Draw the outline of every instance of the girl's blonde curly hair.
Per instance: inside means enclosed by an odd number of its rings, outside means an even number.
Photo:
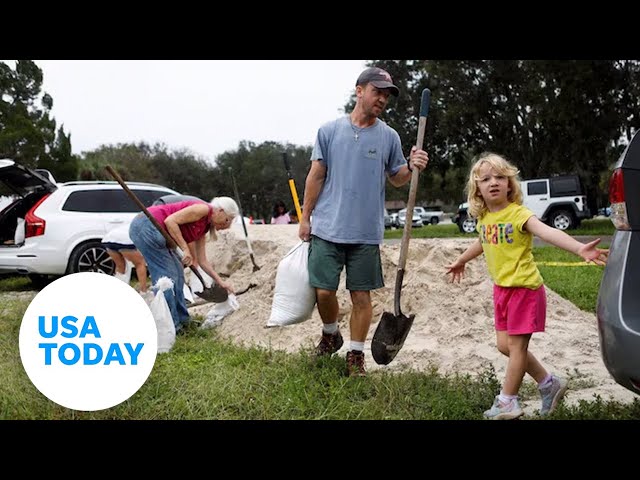
[[[488,210],[485,202],[478,189],[477,182],[479,179],[479,170],[485,163],[490,165],[498,174],[508,177],[509,187],[508,200],[512,203],[522,205],[523,198],[518,176],[519,170],[503,157],[495,153],[489,152],[485,152],[479,155],[478,159],[474,164],[471,169],[466,189],[468,193],[469,213],[472,217],[480,219],[486,214]]]

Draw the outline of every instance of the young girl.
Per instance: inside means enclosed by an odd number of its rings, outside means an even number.
[[[447,274],[452,273],[451,282],[459,281],[464,274],[465,264],[484,252],[489,273],[494,283],[493,295],[495,324],[498,350],[509,358],[503,387],[490,409],[483,413],[487,419],[514,419],[524,415],[518,400],[518,393],[525,373],[529,374],[536,380],[542,399],[541,416],[551,413],[567,390],[567,381],[549,373],[527,348],[533,332],[544,332],[546,316],[546,295],[542,278],[534,261],[532,253],[533,235],[537,236],[548,243],[578,255],[586,261],[601,265],[606,263],[608,251],[595,248],[601,239],[584,244],[566,234],[543,223],[528,209],[522,206],[522,195],[517,176],[518,170],[500,155],[484,152],[472,168],[467,186],[470,215],[478,219],[479,238],[451,264],[446,266]]]

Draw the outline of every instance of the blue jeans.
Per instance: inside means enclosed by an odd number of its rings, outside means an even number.
[[[140,214],[135,217],[130,226],[129,235],[136,247],[142,254],[147,264],[153,284],[156,284],[161,277],[165,276],[174,281],[174,288],[165,290],[164,294],[172,316],[177,331],[188,324],[190,320],[184,296],[184,268],[176,253],[168,248],[164,237],[144,214]]]

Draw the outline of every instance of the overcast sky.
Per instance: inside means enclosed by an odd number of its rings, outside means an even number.
[[[148,143],[162,142],[172,149],[187,148],[197,155],[212,161],[223,152],[237,149],[240,141],[247,140],[259,144],[265,141],[309,145],[313,143],[318,126],[343,114],[342,109],[354,90],[357,77],[365,67],[365,60],[255,60],[152,61],[148,60],[34,60],[43,71],[43,90],[53,97],[52,115],[71,137],[73,152],[77,154],[95,149],[101,145],[144,141]]]

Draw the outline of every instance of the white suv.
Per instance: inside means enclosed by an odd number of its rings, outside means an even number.
[[[0,273],[28,274],[35,284],[45,284],[49,275],[57,276],[75,272],[92,271],[112,274],[115,266],[100,243],[106,232],[117,225],[130,222],[140,209],[128,196],[122,187],[115,181],[77,181],[57,184],[41,172],[28,169],[8,159],[1,159],[0,164],[0,194],[12,193],[15,200],[0,212]],[[159,185],[135,182],[126,183],[146,207],[160,197],[178,192]]]

